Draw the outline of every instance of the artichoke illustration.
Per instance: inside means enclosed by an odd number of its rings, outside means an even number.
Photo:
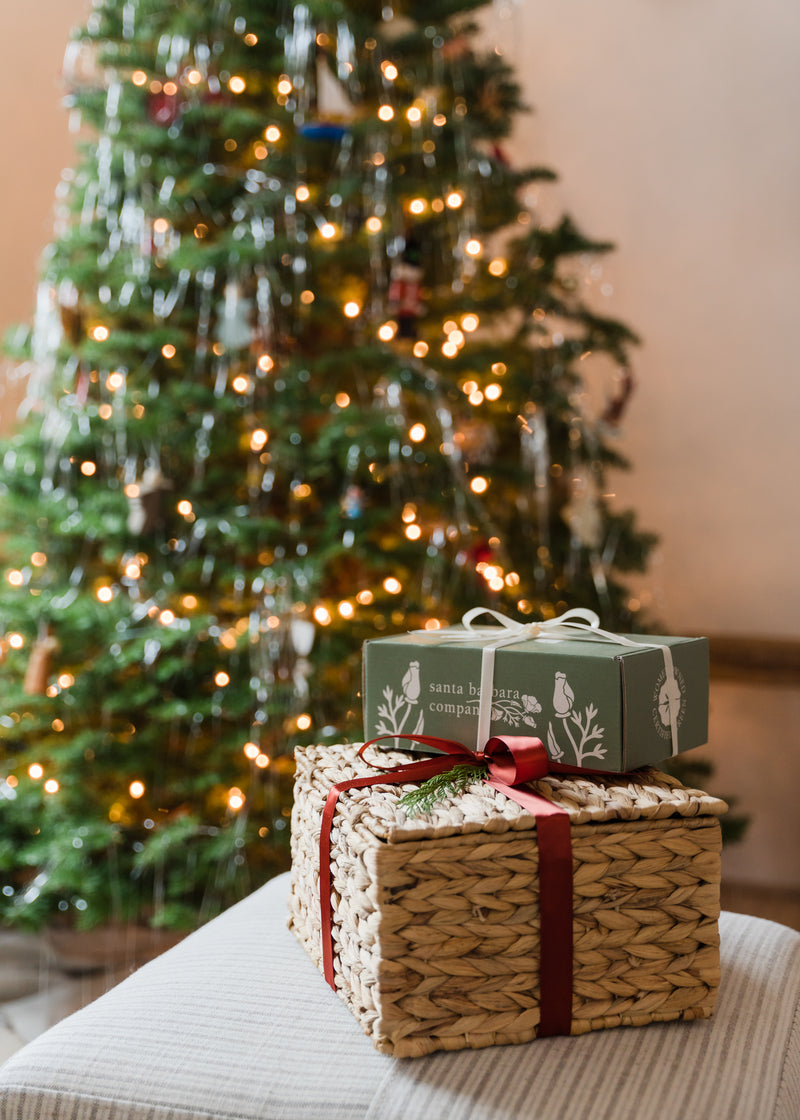
[[[574,699],[574,694],[567,680],[566,675],[562,672],[556,672],[553,702],[555,712],[560,718],[565,718],[571,713]]]

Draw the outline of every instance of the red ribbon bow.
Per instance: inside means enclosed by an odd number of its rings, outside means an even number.
[[[578,772],[577,768],[551,763],[540,739],[521,736],[490,737],[483,751],[475,752],[456,741],[421,735],[384,735],[363,744],[358,755],[380,739],[403,738],[443,752],[437,756],[382,769],[382,773],[339,782],[330,789],[322,815],[320,842],[320,893],[323,971],[328,984],[335,990],[333,955],[330,852],[331,828],[339,795],[346,790],[378,784],[395,784],[426,779],[446,771],[461,763],[485,762],[488,770],[484,781],[525,808],[536,818],[539,867],[540,947],[539,971],[540,985],[540,1021],[537,1037],[571,1033],[573,935],[572,930],[572,859],[569,815],[562,808],[520,785],[544,776],[549,772]]]

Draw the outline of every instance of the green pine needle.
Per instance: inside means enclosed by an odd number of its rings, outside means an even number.
[[[403,795],[398,803],[405,811],[409,818],[429,812],[438,804],[462,793],[467,787],[483,778],[486,772],[485,765],[463,763],[456,765],[450,770],[427,779],[417,788]]]

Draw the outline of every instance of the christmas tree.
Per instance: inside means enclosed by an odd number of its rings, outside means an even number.
[[[652,539],[607,494],[606,468],[623,466],[610,438],[631,386],[629,328],[600,312],[593,297],[607,244],[590,239],[568,217],[545,227],[525,200],[554,176],[546,168],[514,168],[501,147],[522,107],[515,77],[473,22],[478,0],[409,0],[394,9],[365,0],[285,2],[100,0],[67,54],[68,103],[83,127],[78,164],[59,183],[55,235],[45,257],[35,321],[23,354],[33,370],[24,415],[2,453],[0,624],[3,663],[0,738],[0,916],[16,923],[138,921],[169,926],[197,923],[286,865],[294,744],[360,738],[359,680],[361,640],[378,632],[441,627],[479,603],[534,620],[580,605],[597,607],[605,627],[639,629],[623,573],[643,567]]]

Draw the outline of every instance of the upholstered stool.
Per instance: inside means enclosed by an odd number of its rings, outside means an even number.
[[[0,1070],[0,1119],[8,1120],[376,1120],[651,1120],[797,1120],[800,1115],[800,933],[764,920],[724,912],[721,919],[722,981],[717,1011],[713,1020],[598,1031],[576,1038],[555,1037],[522,1045],[437,1054],[417,1059],[392,1059],[377,1053],[286,928],[288,876],[280,876],[15,1054]]]

